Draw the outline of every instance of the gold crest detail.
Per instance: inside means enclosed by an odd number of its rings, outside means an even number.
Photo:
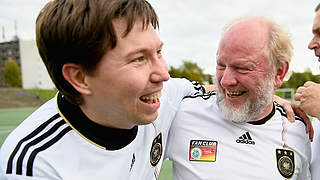
[[[276,149],[277,167],[280,174],[285,178],[291,178],[293,175],[295,170],[295,166],[294,153],[292,150],[284,149]]]
[[[150,153],[150,162],[153,167],[157,165],[159,162],[162,156],[163,151],[162,142],[162,133],[159,133],[155,138],[153,141]]]

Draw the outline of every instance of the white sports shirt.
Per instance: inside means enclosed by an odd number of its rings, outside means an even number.
[[[78,107],[67,102],[60,94],[42,106],[31,115],[16,128],[8,137],[4,143],[0,151],[0,179],[14,180],[12,179],[27,180],[35,179],[40,180],[132,180],[150,180],[157,179],[162,162],[169,128],[183,97],[195,93],[200,93],[203,88],[198,84],[190,83],[190,81],[183,79],[172,79],[165,83],[160,100],[160,107],[158,117],[153,124],[137,126],[130,130],[124,130],[107,128],[94,123],[85,116]]]
[[[285,112],[280,105],[274,105],[273,111],[266,117],[254,123],[243,123],[239,124],[224,120],[217,107],[215,93],[214,92],[203,96],[193,96],[184,99],[173,123],[170,130],[167,149],[165,154],[173,161],[173,172],[175,180],[230,180],[234,179],[239,180],[277,180],[281,179],[302,180],[306,180],[310,179],[309,163],[311,154],[310,142],[306,133],[304,123],[297,117],[295,123],[291,123],[287,120]]]
[[[314,138],[312,144],[311,142],[312,153],[311,166],[310,171],[311,169],[312,180],[319,180],[320,178],[320,123],[318,119],[314,119],[312,122],[312,123],[314,130]]]

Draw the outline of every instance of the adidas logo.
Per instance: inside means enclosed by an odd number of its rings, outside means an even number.
[[[245,133],[236,140],[237,143],[248,144],[250,144],[255,145],[255,141],[253,141],[249,133],[250,132],[247,132]]]

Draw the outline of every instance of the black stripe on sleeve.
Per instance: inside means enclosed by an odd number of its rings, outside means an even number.
[[[6,172],[7,174],[11,174],[12,173],[12,169],[13,161],[14,158],[21,146],[23,142],[24,142],[34,137],[44,129],[52,122],[56,119],[60,117],[61,116],[57,113],[48,120],[42,124],[32,132],[28,135],[19,141],[15,148],[11,154],[8,160]]]
[[[280,113],[281,115],[287,118],[287,115],[285,110],[284,107],[283,107],[275,101],[276,108]],[[303,122],[306,126],[306,124],[302,117],[301,117],[295,113],[295,120],[296,120]]]
[[[17,160],[16,174],[21,175],[22,175],[22,171],[23,159],[25,156],[30,147],[31,147],[37,144],[57,131],[57,129],[66,123],[64,120],[62,120],[57,123],[50,129],[46,132],[40,136],[33,140],[27,144],[26,144]]]
[[[201,92],[201,94],[204,94],[206,92],[204,87],[197,81],[193,81],[189,80],[193,85],[195,90]]]
[[[214,91],[210,91],[210,92],[202,94],[198,94],[187,96],[186,96],[182,99],[192,98],[196,98],[200,97],[205,100],[208,100],[211,96],[216,95],[216,92]]]
[[[56,136],[46,143],[40,147],[36,148],[31,154],[29,157],[27,164],[27,168],[26,175],[28,176],[32,176],[33,174],[33,166],[36,155],[40,152],[45,150],[61,139],[64,135],[72,129],[70,126],[69,126],[64,129]]]

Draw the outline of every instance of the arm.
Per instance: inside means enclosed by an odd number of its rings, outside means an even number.
[[[215,85],[205,85],[202,87],[204,87],[206,92],[215,91],[216,91],[216,89]]]

